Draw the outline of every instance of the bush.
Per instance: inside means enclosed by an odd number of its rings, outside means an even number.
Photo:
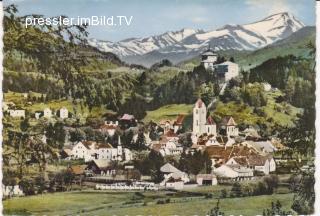
[[[226,189],[222,189],[220,192],[220,198],[226,198],[227,197],[227,193]]]
[[[267,176],[263,178],[263,182],[266,184],[267,188],[267,192],[268,194],[272,194],[277,187],[278,187],[279,179],[277,175],[269,175],[271,176]]]
[[[242,188],[240,184],[240,183],[237,182],[233,184],[230,195],[233,197],[241,197],[243,195],[242,192]]]

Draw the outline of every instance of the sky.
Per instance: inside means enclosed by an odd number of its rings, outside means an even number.
[[[183,28],[187,28],[209,30],[213,30],[228,24],[244,24],[260,20],[270,15],[281,12],[289,12],[306,25],[315,25],[315,0],[4,0],[5,5],[13,3],[17,5],[20,15],[35,14],[41,14],[49,17],[63,15],[70,17],[113,16],[133,16],[132,22],[130,26],[90,26],[88,30],[90,38],[112,41],[119,41],[127,38],[138,37],[145,37],[160,34],[169,31],[177,31]]]

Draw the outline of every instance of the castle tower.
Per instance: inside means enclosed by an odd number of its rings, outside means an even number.
[[[200,99],[198,99],[193,109],[193,132],[196,136],[200,136],[202,134],[206,132],[206,117],[207,111],[206,106],[202,100]]]
[[[203,53],[201,55],[201,63],[205,68],[206,69],[213,69],[213,67],[216,63],[218,58],[217,52],[216,54],[213,50],[211,50],[209,45],[209,49]]]

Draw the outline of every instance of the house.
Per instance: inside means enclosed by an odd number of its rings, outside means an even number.
[[[39,119],[41,117],[42,113],[41,111],[37,111],[34,113],[34,117],[37,119]]]
[[[118,127],[119,129],[119,125],[118,121],[105,121],[103,125],[100,126],[99,130],[104,133],[107,133],[109,136],[113,137],[116,131]]]
[[[50,108],[45,108],[43,111],[43,117],[46,118],[50,119],[52,116],[52,112]]]
[[[143,134],[145,141],[146,146],[149,146],[150,145],[152,141],[149,136],[149,133],[143,133]],[[132,142],[135,143],[136,143],[139,136],[139,132],[138,132],[134,134],[132,138]]]
[[[174,133],[176,133],[181,129],[182,129],[183,124],[185,119],[185,115],[179,114],[173,124],[173,129]]]
[[[2,108],[4,112],[7,111],[12,108],[16,106],[15,105],[13,102],[3,102],[2,104]]]
[[[25,118],[25,110],[19,109],[9,109],[11,110],[7,110],[9,111],[9,115],[14,118]]]
[[[248,157],[251,155],[257,155],[260,157],[264,157],[257,154],[259,153],[254,149],[246,146],[236,145],[232,145],[234,146],[209,146],[206,148],[206,152],[207,152],[212,161],[212,168],[214,168],[223,164],[226,164],[229,159],[233,157]]]
[[[106,160],[100,159],[98,160],[92,160],[88,165],[88,169],[92,171],[94,174],[112,176],[112,175],[116,175],[116,170],[113,168],[110,160]]]
[[[119,120],[119,121],[121,128],[126,128],[135,127],[137,124],[136,120],[134,116],[134,115],[127,114],[123,114],[123,115]]]
[[[213,172],[217,177],[221,179],[234,180],[236,181],[249,179],[253,177],[253,171],[252,169],[241,166],[228,165],[224,164],[214,169]]]
[[[273,144],[268,140],[264,141],[247,141],[240,143],[243,145],[254,148],[257,151],[262,155],[267,155],[276,151],[277,151],[277,148],[273,146]]]
[[[220,145],[228,147],[230,147],[236,143],[235,139],[231,137],[227,136],[217,136],[216,139],[218,143],[219,141]]]
[[[170,120],[164,119],[165,120],[161,120],[159,123],[160,127],[164,130],[164,133],[168,133],[167,132],[172,129],[172,124],[173,124]]]
[[[19,185],[15,185],[11,186],[2,185],[2,193],[3,197],[9,197],[20,196],[24,196],[24,194],[22,190]]]
[[[164,133],[166,133],[171,130],[173,130],[174,133],[176,133],[182,128],[185,117],[185,115],[179,114],[177,117],[177,119],[173,121],[173,120],[164,119],[159,122],[160,127],[164,130]]]
[[[196,181],[198,185],[217,185],[218,181],[217,183],[217,177],[213,174],[198,174],[196,177]]]
[[[274,159],[272,158],[274,157],[267,156],[263,156],[256,154],[251,154],[246,157],[244,156],[238,156],[230,158],[227,162],[226,165],[233,166],[240,166],[248,168],[252,170],[258,171],[263,173],[267,175],[268,174],[271,172],[274,172],[276,169],[276,164]]]
[[[87,162],[92,160],[99,159],[114,161],[131,161],[133,157],[132,153],[129,149],[125,148],[122,148],[120,140],[120,136],[119,138],[118,145],[116,149],[112,145],[108,144],[103,144],[90,141],[87,141],[79,142],[74,146],[73,147],[71,151],[71,159],[84,159],[86,163]]]
[[[216,64],[218,56],[218,54],[214,52],[214,51],[210,49],[210,46],[209,49],[205,51],[205,52],[201,54],[201,65],[203,65],[206,70],[210,69],[212,70],[214,69],[214,65]]]
[[[60,158],[66,160],[67,160],[71,159],[72,153],[72,149],[67,147],[65,147],[60,153]]]
[[[59,113],[58,117],[62,119],[64,119],[68,118],[69,113],[67,108],[63,107],[60,109],[59,108]]]
[[[267,175],[271,172],[274,172],[276,169],[276,163],[273,157],[269,156],[251,155],[248,158],[250,166],[254,168],[255,171],[258,171],[263,173]]]
[[[226,82],[238,76],[239,76],[239,68],[238,64],[235,63],[230,61],[227,61],[222,63],[214,65],[214,70],[217,75],[218,79],[222,82]]]
[[[208,135],[216,135],[216,124],[210,116],[207,119],[207,110],[206,106],[202,100],[200,99],[198,99],[194,106],[193,111],[193,134],[198,137],[199,136],[205,133]]]
[[[175,179],[176,180],[180,180],[185,183],[189,182],[190,180],[187,174],[187,173],[181,171],[169,163],[167,163],[161,167],[160,170],[163,174],[164,176],[164,180],[159,184],[161,185],[165,185],[166,182],[171,178]]]
[[[153,141],[151,146],[151,150],[152,149],[160,153],[163,157],[165,156],[176,155],[180,155],[183,151],[183,147],[179,144],[177,139],[175,138],[173,138],[162,136],[160,140],[158,141]]]
[[[233,117],[229,116],[223,118],[220,124],[220,133],[225,135],[229,137],[235,137],[239,135],[239,133],[236,122],[234,121]]]
[[[165,182],[164,186],[168,189],[181,190],[182,190],[184,186],[184,182],[180,179],[175,179],[171,177]]]
[[[246,128],[243,132],[242,130],[241,135],[245,137],[248,140],[256,140],[261,138],[261,137],[255,128],[251,127],[248,128]]]
[[[77,176],[85,175],[86,173],[86,171],[87,165],[73,165],[69,167],[68,170],[73,174]]]

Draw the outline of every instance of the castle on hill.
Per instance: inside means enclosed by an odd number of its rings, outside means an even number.
[[[221,63],[218,63],[218,54],[212,50],[210,48],[203,53],[202,52],[201,59],[201,65],[203,65],[206,70],[211,70],[216,73],[217,77],[220,82],[226,82],[235,77],[239,76],[239,68],[238,64],[235,63],[230,61],[226,61]]]

